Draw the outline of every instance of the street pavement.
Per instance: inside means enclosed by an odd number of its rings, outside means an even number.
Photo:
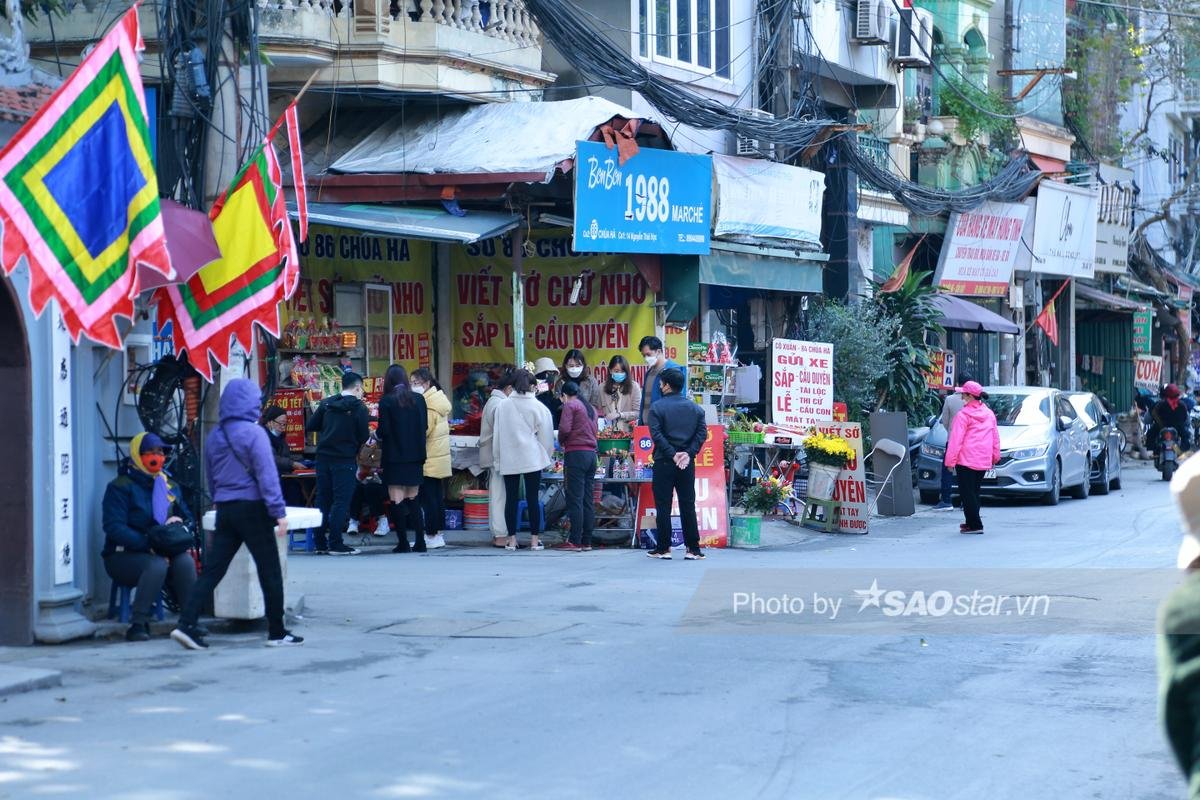
[[[455,547],[420,556],[377,552],[349,558],[294,556],[289,563],[289,594],[303,595],[302,648],[264,649],[262,632],[214,634],[210,651],[193,654],[162,638],[140,644],[104,641],[0,651],[0,664],[62,673],[61,686],[0,697],[0,798],[75,797],[91,800],[191,800],[195,798],[900,798],[1174,798],[1186,794],[1156,719],[1155,637],[1141,628],[1125,633],[918,633],[903,627],[890,634],[739,634],[684,631],[679,624],[704,575],[744,569],[748,586],[764,570],[888,570],[898,568],[1170,568],[1178,542],[1178,525],[1165,484],[1147,466],[1131,465],[1121,491],[1057,506],[988,504],[985,536],[958,535],[961,514],[924,509],[911,518],[878,520],[868,536],[825,535],[778,524],[763,536],[777,545],[757,550],[710,551],[706,562],[657,562],[628,549],[576,554]]]

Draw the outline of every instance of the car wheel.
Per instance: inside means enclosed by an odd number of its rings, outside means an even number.
[[[1111,485],[1109,459],[1105,457],[1102,463],[1100,480],[1094,487],[1094,492],[1099,495],[1107,495],[1110,491],[1110,483]]]
[[[1044,505],[1053,506],[1058,505],[1061,497],[1061,470],[1056,460],[1050,479],[1050,483],[1051,489],[1041,497]]]
[[[1086,500],[1090,493],[1090,477],[1092,469],[1090,458],[1085,465],[1085,477],[1080,485],[1072,488],[1071,495],[1074,499],[1082,500]]]
[[[922,504],[935,505],[940,501],[940,492],[928,490],[920,490],[919,496]]]

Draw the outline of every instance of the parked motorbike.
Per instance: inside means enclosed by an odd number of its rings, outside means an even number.
[[[907,431],[908,449],[913,486],[917,485],[917,461],[922,445],[930,433],[932,427],[937,421],[937,417],[930,417],[925,426],[915,427],[909,427]]]
[[[1178,465],[1179,450],[1178,446],[1179,438],[1177,430],[1172,427],[1166,427],[1159,432],[1158,443],[1155,458],[1155,467],[1160,471],[1163,480],[1170,481]]]

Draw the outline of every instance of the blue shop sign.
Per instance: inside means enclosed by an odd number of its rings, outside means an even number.
[[[643,148],[623,165],[619,165],[616,147],[609,149],[603,143],[582,141],[577,144],[574,229],[574,249],[579,252],[690,254],[708,254],[710,249],[712,183],[712,165],[710,156],[685,154],[667,150]]]

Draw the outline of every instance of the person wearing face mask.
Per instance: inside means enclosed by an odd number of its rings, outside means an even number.
[[[637,422],[641,406],[642,387],[633,379],[629,363],[624,356],[616,355],[610,361],[608,367],[608,376],[603,385],[600,400],[600,415],[610,423],[627,432]]]
[[[552,359],[545,357],[540,357],[534,364],[535,391],[537,399],[550,411],[554,429],[558,427],[561,415],[561,401],[555,389],[558,381],[558,371]]]
[[[677,370],[683,373],[683,368],[678,364],[666,358],[662,340],[655,336],[646,336],[639,342],[639,349],[648,368],[644,378],[638,417],[639,424],[647,424],[650,406],[663,397],[659,377],[666,370]]]
[[[445,520],[444,499],[444,480],[452,475],[450,447],[449,415],[451,410],[450,402],[440,385],[427,368],[419,368],[410,375],[410,384],[413,391],[422,394],[425,400],[427,412],[426,455],[423,471],[423,480],[418,497],[424,515],[426,544],[429,549],[444,547],[445,543],[441,530]]]
[[[276,466],[280,476],[288,475],[305,466],[299,456],[293,453],[288,446],[285,436],[286,422],[286,412],[282,407],[271,405],[263,413],[262,425],[267,433]],[[294,506],[306,506],[301,487],[293,481],[282,482],[286,504]]]
[[[423,469],[426,459],[428,415],[423,392],[412,390],[406,370],[402,365],[392,364],[385,373],[384,390],[379,406],[379,423],[377,432],[382,448],[382,478],[391,502],[388,508],[390,526],[399,538],[394,553],[427,552],[424,515],[417,498],[423,481]],[[414,532],[414,546],[410,548],[407,531],[411,528]]]
[[[145,641],[150,638],[149,627],[150,613],[168,579],[179,602],[186,601],[196,580],[197,570],[190,551],[168,558],[155,554],[150,547],[149,531],[156,526],[181,522],[191,525],[194,517],[181,501],[178,486],[164,473],[165,445],[154,433],[138,433],[131,442],[129,458],[118,477],[107,485],[102,505],[105,540],[102,556],[106,572],[117,585],[135,587],[132,605],[132,623],[126,634],[127,641]]]
[[[342,375],[342,393],[322,401],[306,424],[306,432],[318,434],[316,457],[317,503],[323,519],[322,525],[315,533],[315,546],[317,554],[352,555],[360,551],[346,545],[343,540],[349,521],[349,510],[357,482],[357,455],[369,437],[369,412],[363,400],[363,378],[352,371]]]
[[[512,381],[515,368],[507,365],[492,391],[482,413],[479,443],[480,466],[488,471],[489,513],[489,525],[492,535],[494,547],[501,548],[505,547],[508,537],[508,531],[505,519],[505,487],[503,477],[496,467],[494,443],[495,419],[498,407],[507,399],[512,390]]]
[[[568,380],[576,383],[579,389],[578,394],[579,399],[589,404],[599,414],[601,389],[599,384],[595,379],[588,367],[584,354],[579,349],[572,349],[567,352],[562,365],[558,381],[555,387],[555,392],[563,402],[562,393],[562,387]]]

